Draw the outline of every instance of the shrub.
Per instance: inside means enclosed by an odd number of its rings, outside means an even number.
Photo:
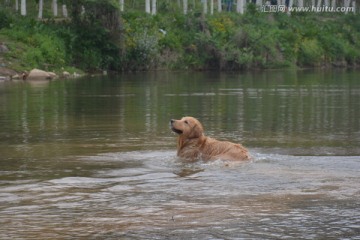
[[[237,47],[233,45],[229,45],[224,47],[223,51],[224,59],[222,66],[223,69],[234,70],[242,69],[246,69],[250,68],[253,64],[254,60],[254,55],[251,49],[246,47],[240,48]]]
[[[324,33],[319,36],[319,40],[324,50],[324,54],[326,62],[330,62],[344,59],[345,54],[344,43],[343,39],[339,36],[338,36],[334,34]]]
[[[10,14],[3,9],[0,9],[0,29],[10,27],[10,25],[13,21],[13,20]]]
[[[346,62],[350,65],[355,65],[360,63],[360,49],[355,47],[352,45],[348,43],[347,42],[344,46],[344,53]]]
[[[298,59],[298,64],[302,65],[303,66],[315,66],[321,63],[323,59],[323,50],[320,45],[317,39],[309,39],[305,38],[300,45]]]

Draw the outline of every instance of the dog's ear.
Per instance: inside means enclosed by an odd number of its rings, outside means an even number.
[[[204,130],[202,125],[199,121],[195,119],[192,128],[191,134],[191,138],[198,138],[204,135]]]

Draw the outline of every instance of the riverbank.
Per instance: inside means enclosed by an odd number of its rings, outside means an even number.
[[[110,27],[95,20],[84,19],[76,24],[69,21],[58,21],[50,20],[40,22],[30,18],[16,16],[0,11],[2,22],[0,26],[0,41],[9,51],[0,52],[0,75],[8,74],[9,71],[21,72],[37,68],[58,73],[65,71],[72,73],[82,71],[86,72],[121,71],[144,71],[164,69],[169,70],[235,70],[304,67],[357,67],[360,63],[360,19],[358,15],[344,14],[294,13],[290,16],[282,13],[263,13],[250,6],[245,14],[223,13],[205,16],[195,12],[186,15],[176,12],[152,16],[138,12],[126,12],[119,16],[115,26]]]

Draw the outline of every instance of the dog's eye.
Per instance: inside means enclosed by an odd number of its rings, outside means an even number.
[[[188,121],[187,120],[183,121],[186,123],[184,124],[188,124]]]

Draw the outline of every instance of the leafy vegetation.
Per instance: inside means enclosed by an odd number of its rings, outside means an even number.
[[[70,1],[69,7],[72,14],[72,21],[51,19],[44,21],[37,21],[30,17],[14,16],[0,9],[0,41],[6,42],[11,50],[6,56],[17,70],[35,67],[60,69],[67,66],[73,66],[88,71],[112,70],[117,71],[131,71],[161,69],[203,69],[236,70],[255,68],[302,67],[335,66],[356,66],[360,64],[360,21],[358,15],[348,14],[331,15],[315,13],[294,13],[290,16],[282,13],[262,13],[257,11],[253,5],[249,6],[245,14],[241,15],[231,12],[218,13],[205,16],[196,11],[190,12],[186,15],[166,4],[158,6],[165,12],[152,16],[139,11],[126,11],[120,15],[116,1],[103,1],[83,0],[81,1]],[[81,6],[85,6],[85,14],[79,14]]]

